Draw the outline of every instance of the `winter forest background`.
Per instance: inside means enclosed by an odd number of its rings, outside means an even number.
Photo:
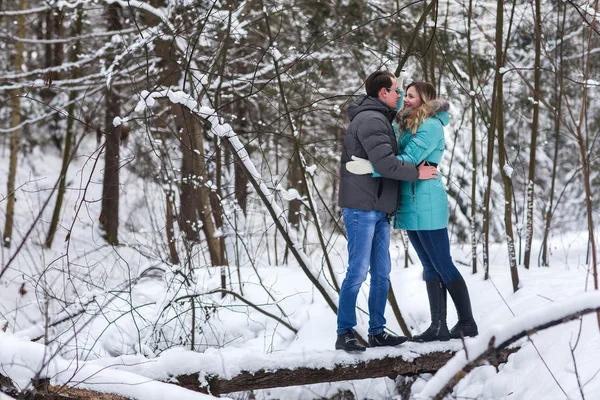
[[[472,290],[484,305],[490,277],[510,295],[525,293],[538,283],[547,297],[569,298],[597,288],[597,245],[600,115],[598,111],[600,44],[599,1],[385,1],[371,0],[307,1],[233,0],[0,0],[0,233],[0,389],[16,397],[35,386],[40,397],[49,389],[30,383],[47,380],[60,394],[64,384],[136,398],[174,398],[172,377],[199,372],[200,382],[214,370],[189,358],[201,353],[224,368],[219,373],[235,375],[227,366],[264,368],[270,354],[290,362],[273,366],[292,368],[296,359],[282,350],[323,349],[319,360],[346,360],[324,350],[333,348],[337,292],[345,273],[345,234],[337,201],[340,150],[347,123],[344,107],[363,91],[362,81],[378,67],[403,75],[404,84],[416,79],[434,82],[439,95],[451,101],[451,124],[446,130],[446,152],[440,168],[449,192],[453,254]],[[427,304],[419,284],[420,265],[403,232],[393,232],[392,250],[395,269],[389,303],[390,328],[408,335],[427,326]],[[418,395],[428,377],[390,379],[367,375],[373,386],[324,384],[287,391],[232,390],[231,398],[411,398]],[[567,398],[589,398],[600,387],[597,362],[582,368],[574,349],[569,363],[590,376],[576,380],[575,392],[555,389]],[[133,382],[123,374],[104,375],[105,383],[90,384],[92,375],[108,372],[108,365],[157,384],[150,389],[114,389],[117,382]],[[590,342],[598,346],[598,302],[588,301],[559,318],[588,313]],[[447,395],[499,398],[471,381]],[[156,358],[163,361],[153,371],[131,367]],[[504,302],[489,303],[490,308],[474,305],[482,318]],[[178,387],[177,398],[203,395]],[[570,278],[578,282],[571,291],[563,288]],[[97,372],[77,378],[85,366]],[[416,310],[409,295],[422,297]],[[413,291],[397,286],[412,281]]]

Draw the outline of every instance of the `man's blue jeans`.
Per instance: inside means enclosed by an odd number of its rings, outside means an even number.
[[[389,287],[389,276],[391,268],[391,263],[389,250],[390,242],[390,226],[388,215],[381,211],[367,211],[351,208],[343,208],[342,212],[348,240],[348,252],[349,256],[347,272],[340,291],[337,319],[337,335],[352,332],[356,324],[356,300],[362,284],[366,279],[368,271],[371,275],[370,288],[368,300],[369,316],[369,328],[368,333],[375,335],[383,332],[386,321],[384,315]]]

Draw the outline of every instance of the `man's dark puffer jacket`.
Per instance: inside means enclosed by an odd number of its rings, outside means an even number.
[[[398,206],[399,186],[398,180],[415,182],[418,178],[418,170],[414,164],[401,161],[396,158],[397,152],[397,140],[391,125],[395,112],[377,98],[364,95],[348,107],[348,116],[350,121],[345,138],[341,159],[340,177],[341,177],[338,203],[340,207],[383,211],[389,214],[393,214]],[[370,175],[356,175],[347,171],[345,166],[353,155],[362,158],[368,159],[382,177],[374,178]]]

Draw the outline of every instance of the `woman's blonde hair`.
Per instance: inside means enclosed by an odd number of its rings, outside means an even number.
[[[405,109],[404,106],[399,111],[396,116],[396,120],[398,123],[400,132],[403,130],[408,128],[413,134],[416,134],[419,125],[427,118],[433,114],[433,109],[430,102],[436,98],[436,91],[434,86],[431,82],[415,81],[407,85],[405,93],[408,92],[409,88],[414,87],[419,95],[421,101],[421,105],[414,109]]]

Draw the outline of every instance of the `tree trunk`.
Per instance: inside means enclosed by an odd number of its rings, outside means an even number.
[[[351,363],[338,363],[331,368],[317,366],[313,367],[303,367],[291,369],[272,369],[249,372],[242,371],[238,375],[227,378],[213,375],[205,376],[208,387],[200,387],[198,373],[177,376],[176,379],[182,387],[190,390],[201,391],[216,395],[227,393],[319,383],[347,381],[362,379],[385,377],[394,379],[398,376],[411,376],[437,372],[442,367],[454,356],[455,352],[451,351],[444,352],[433,352],[420,355],[409,361],[405,360],[399,356],[390,356],[378,359],[361,360]],[[516,352],[518,348],[498,350],[497,357],[490,357],[490,361],[496,365],[507,362],[508,356]],[[486,364],[485,358],[478,365]]]
[[[126,135],[125,128],[122,123],[115,127],[113,123],[113,119],[120,115],[120,100],[117,94],[109,87],[106,94],[105,134],[105,161],[102,202],[101,223],[105,232],[105,238],[107,242],[113,245],[118,244],[119,208],[119,170],[120,164],[119,147],[122,135]],[[108,31],[119,31],[122,27],[120,20],[121,6],[117,4],[110,4],[108,7]]]
[[[221,242],[216,235],[217,231],[210,199],[211,191],[206,185],[208,181],[206,170],[206,164],[204,150],[204,128],[189,111],[186,107],[175,104],[171,107],[175,115],[177,129],[181,134],[181,143],[183,156],[182,167],[182,187],[181,212],[185,219],[181,222],[192,225],[184,228],[184,233],[187,229],[196,230],[194,237],[197,233],[200,227],[205,235],[212,266],[222,266],[227,264],[225,251],[221,249]]]
[[[300,149],[296,142],[293,146],[293,152],[291,160],[289,163],[287,189],[295,188],[301,196],[306,194],[304,186],[299,182],[302,181],[303,168],[301,164],[299,153]],[[301,209],[302,201],[298,200],[289,200],[288,215],[288,221],[297,231],[300,227]],[[281,97],[285,96],[284,92],[279,94]],[[297,136],[295,139],[300,140]]]
[[[217,227],[215,221],[219,212],[212,207],[210,198],[212,194],[210,189],[205,185],[207,181],[206,176],[206,162],[204,154],[204,135],[203,128],[197,122],[195,132],[195,145],[194,149],[201,153],[198,155],[195,151],[193,155],[194,163],[194,172],[196,176],[204,178],[197,189],[199,195],[196,205],[197,212],[202,222],[202,227],[207,243],[211,260],[212,266],[223,266],[227,265],[225,249],[222,249],[220,237],[217,237]]]
[[[531,245],[533,237],[534,226],[533,221],[535,186],[536,156],[539,125],[539,101],[541,85],[541,34],[541,13],[540,0],[535,0],[535,51],[534,72],[533,113],[531,129],[531,136],[528,180],[527,184],[526,227],[526,238],[524,260],[524,264],[525,268],[529,268],[531,255]]]
[[[73,132],[75,105],[74,101],[77,96],[77,91],[71,91],[69,95],[69,100],[70,104],[67,107],[67,125],[65,134],[62,165],[61,167],[59,184],[56,202],[52,216],[48,234],[46,238],[45,245],[49,249],[52,245],[58,224],[66,187],[67,173],[68,167],[72,157],[71,153],[73,142]],[[77,8],[77,18],[73,32],[73,36],[78,36],[81,34],[83,22],[83,9],[81,5]],[[75,63],[78,58],[80,47],[80,41],[76,40],[74,46],[71,50],[69,57],[70,63]],[[73,71],[72,79],[75,80],[79,77],[79,69],[75,68]],[[60,115],[60,112],[55,115]]]
[[[234,168],[234,187],[235,197],[237,204],[245,216],[247,215],[248,187],[249,181],[244,171],[243,166],[233,158]],[[234,112],[238,117],[234,122],[234,131],[241,135],[247,134],[248,130],[249,112],[245,100],[238,98],[234,106]],[[247,154],[251,154],[253,150],[253,146],[250,144],[246,144]]]
[[[233,376],[202,375],[208,386],[201,386],[199,373],[175,376],[170,384],[179,386],[190,391],[208,393],[215,396],[228,393],[320,383],[325,383],[384,377],[394,379],[399,376],[415,376],[427,373],[435,373],[449,361],[457,353],[451,350],[420,354],[410,360],[404,360],[401,356],[395,355],[369,359],[358,360],[354,362],[337,362],[332,366],[319,365],[319,361],[315,359],[314,366],[289,369],[267,368],[250,372],[242,364],[240,372]],[[38,380],[37,392],[28,393],[26,398],[37,400],[59,400],[78,399],[101,400],[125,400],[121,396],[108,393],[99,393],[82,389],[77,389],[66,386],[57,386],[49,385],[49,378]],[[468,365],[472,368],[479,365],[498,365],[507,362],[509,356],[517,352],[520,348],[514,347],[509,349],[496,349],[486,357],[482,356]],[[0,374],[0,384],[10,390],[16,385],[8,378]]]
[[[184,233],[185,237],[188,241],[195,242],[199,241],[199,226],[195,203],[195,192],[193,178],[194,174],[193,161],[193,153],[191,152],[192,144],[191,136],[186,133],[182,133],[181,140],[182,159],[181,172],[180,198],[179,217],[178,221],[180,230]],[[180,107],[177,105],[171,106],[174,112]],[[179,132],[181,128],[178,122],[177,128]]]
[[[505,211],[504,216],[508,255],[512,283],[514,292],[518,291],[519,282],[519,278],[515,252],[514,236],[512,218],[512,212],[513,186],[511,176],[512,172],[507,171],[511,167],[507,164],[504,137],[504,128],[503,95],[502,80],[500,80],[497,94],[498,98],[497,102],[499,109],[497,127],[499,162],[500,169],[504,186],[504,207]]]
[[[548,241],[552,220],[554,204],[554,196],[557,174],[557,169],[559,161],[558,155],[560,136],[560,130],[562,115],[562,90],[563,86],[562,81],[562,70],[564,51],[562,40],[566,17],[566,8],[562,7],[561,3],[557,3],[557,27],[556,38],[558,45],[555,49],[556,59],[560,60],[558,64],[559,67],[555,74],[554,107],[556,111],[554,115],[554,133],[555,141],[554,145],[553,162],[549,199],[544,216],[545,223],[542,243],[541,258],[541,266],[549,266],[548,249]],[[562,23],[560,20],[562,10]]]
[[[430,70],[429,75],[429,80],[436,88],[438,94],[440,88],[436,84],[436,64],[437,60],[436,47],[436,37],[437,19],[439,8],[439,3],[440,2],[436,1],[430,22],[432,26],[430,29],[430,36],[428,40],[427,47],[426,51],[428,52],[429,64],[428,66]]]
[[[409,267],[409,263],[412,263],[409,252],[410,244],[408,236],[406,231],[401,229],[400,233],[401,237],[401,241],[403,245],[404,251],[404,268],[408,268]]]
[[[179,264],[180,262],[176,246],[176,240],[174,234],[174,193],[171,190],[165,191],[166,205],[166,226],[165,226],[168,245],[170,257],[170,262],[173,264]]]
[[[493,88],[490,123],[488,131],[486,161],[486,176],[487,180],[484,192],[483,207],[483,212],[482,235],[484,279],[489,279],[489,236],[491,225],[491,210],[490,210],[493,170],[494,148],[496,124],[496,120],[499,108],[497,101],[497,92],[499,85],[498,81],[502,79],[502,75],[500,74],[500,70],[502,63],[502,26],[501,24],[503,11],[501,1],[499,0],[497,8],[498,8],[496,26],[496,60],[494,84]],[[500,19],[500,24],[497,23]]]
[[[21,88],[17,88],[10,91],[11,101],[11,127],[15,129],[11,132],[10,143],[10,148],[9,171],[7,182],[7,203],[5,225],[3,236],[3,244],[6,248],[11,246],[15,203],[15,187],[17,164],[17,158],[19,150],[20,128],[18,128],[21,122],[21,104],[20,100],[21,92]],[[24,45],[23,41],[17,40],[15,46],[14,73],[18,74],[22,72]],[[16,36],[20,38],[25,38],[25,14],[20,14],[17,18],[17,23]],[[26,8],[26,0],[19,0],[19,10],[24,11]]]
[[[407,336],[408,340],[412,340],[412,334],[403,316],[397,301],[392,285],[390,283],[388,294],[388,301],[393,311],[395,317],[404,335]]]
[[[504,57],[502,52],[504,13],[502,0],[498,0],[497,7],[496,34],[496,54],[497,60],[496,64],[497,68],[496,73],[496,88],[495,93],[496,97],[494,114],[498,140],[498,151],[499,167],[504,186],[504,218],[511,276],[513,287],[513,291],[517,292],[519,283],[518,272],[515,255],[515,250],[512,217],[512,209],[513,189],[511,177],[513,171],[509,171],[510,166],[507,163],[504,139],[504,119],[503,96],[503,77],[500,71],[504,66]]]
[[[595,0],[593,8],[593,18],[591,23],[587,40],[583,80],[583,89],[580,114],[578,123],[576,125],[576,138],[580,153],[580,157],[582,165],[582,175],[585,192],[585,200],[588,225],[589,243],[590,247],[594,287],[595,290],[599,290],[597,263],[597,257],[594,224],[594,206],[592,201],[594,194],[591,188],[590,161],[590,150],[587,135],[584,138],[584,121],[587,114],[588,100],[588,89],[589,85],[586,83],[590,78],[590,73],[592,61],[592,50],[594,47],[592,41],[597,35],[596,25],[596,21],[599,11],[599,0]],[[597,312],[597,321],[600,328],[600,312]]]
[[[53,43],[53,39],[62,37],[64,14],[63,10],[58,8],[52,8],[45,13],[45,28],[41,36],[46,40],[44,47],[44,67],[48,69],[43,77],[47,85],[40,90],[41,99],[47,104],[51,104],[57,93],[56,87],[52,87],[52,82],[60,79],[61,75],[59,71],[50,71],[50,68],[58,66],[63,63],[64,53],[64,44],[60,42]],[[60,124],[62,113],[55,113],[48,122],[48,128],[51,138],[59,151],[63,151],[63,146],[64,136]],[[75,32],[77,28],[71,30]],[[75,75],[75,70],[72,75]]]
[[[220,255],[220,268],[222,296],[224,298],[227,287],[227,275],[228,261],[226,249],[224,225],[224,215],[222,202],[223,196],[222,178],[223,174],[223,153],[221,147],[220,138],[216,137],[214,145],[215,147],[215,179],[216,187],[215,191],[210,191],[210,197],[213,214],[216,227],[220,233],[218,240]],[[219,55],[213,67],[219,71],[216,78],[218,81],[214,99],[216,109],[220,109],[222,102],[222,86],[225,76],[229,48],[231,44],[231,31],[235,6],[232,0],[228,0],[227,3],[228,14],[226,31],[222,43]]]
[[[24,396],[14,397],[17,398],[25,398],[28,400],[72,400],[76,399],[81,400],[127,400],[131,398],[113,394],[96,392],[91,390],[71,388],[63,385],[52,386],[46,380],[43,388],[44,389],[30,392],[20,392]],[[2,383],[3,379],[9,380],[1,375],[0,376],[0,383]],[[13,396],[19,396],[9,390],[8,390]]]
[[[244,215],[247,215],[247,207],[248,189],[247,187],[249,182],[239,162],[234,162],[235,186],[235,195],[236,201],[239,207],[242,211]]]
[[[221,287],[223,290],[227,289],[227,268],[228,262],[226,250],[224,225],[223,220],[223,210],[221,201],[222,197],[222,192],[221,188],[222,182],[222,152],[220,146],[219,139],[215,137],[215,161],[216,165],[215,178],[215,183],[216,187],[215,191],[211,190],[208,192],[209,196],[216,229],[219,233],[215,239],[218,243],[220,273],[221,279]],[[225,292],[221,292],[221,296],[225,297]]]
[[[471,32],[473,5],[473,0],[469,0],[469,5],[467,33],[467,44],[468,58],[467,62],[469,78],[471,117],[471,159],[472,163],[471,192],[471,219],[470,223],[471,235],[471,253],[472,273],[477,274],[477,234],[476,230],[477,202],[477,172],[478,168],[477,161],[477,118],[475,102],[476,96],[474,81],[474,73],[472,47]]]

